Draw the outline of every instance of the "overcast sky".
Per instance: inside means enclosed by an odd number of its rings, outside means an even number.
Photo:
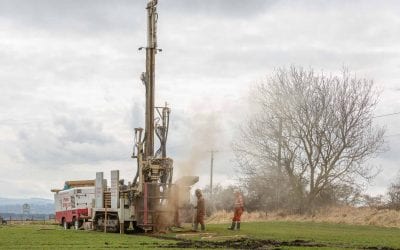
[[[144,126],[144,89],[138,77],[144,69],[145,54],[136,48],[146,44],[146,0],[125,1],[121,0],[34,0],[0,0],[0,197],[34,197],[51,198],[50,188],[61,188],[65,180],[94,179],[96,171],[104,171],[107,177],[111,169],[120,169],[122,178],[132,180],[136,168],[135,160],[131,159],[134,127]],[[380,103],[375,113],[381,115],[400,111],[400,3],[396,1],[281,1],[256,0],[159,0],[158,42],[163,51],[157,58],[156,100],[161,106],[166,100],[172,109],[169,142],[169,154],[174,160],[177,174],[200,174],[200,187],[208,184],[210,149],[218,150],[215,161],[215,182],[223,184],[233,183],[237,177],[234,171],[230,144],[236,129],[246,116],[249,88],[279,67],[294,65],[313,68],[318,71],[337,72],[346,66],[359,76],[373,79],[382,91]],[[400,156],[400,115],[375,118],[375,123],[386,126],[388,151],[371,162],[383,170],[368,189],[371,194],[384,193],[398,171]]]

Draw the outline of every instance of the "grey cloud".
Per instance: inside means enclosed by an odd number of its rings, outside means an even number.
[[[0,136],[7,137],[0,144],[4,148],[12,144],[16,152],[2,151],[2,161],[14,168],[19,164],[20,169],[45,169],[53,165],[56,169],[53,174],[60,171],[59,165],[66,164],[74,168],[83,163],[89,165],[127,159],[132,149],[132,129],[144,125],[144,89],[138,77],[144,69],[144,54],[136,50],[145,43],[146,18],[145,7],[147,0],[23,0],[0,0],[0,67],[1,117]],[[229,130],[242,121],[245,111],[240,112],[230,104],[245,105],[238,100],[249,85],[276,67],[294,64],[326,71],[338,70],[344,64],[356,72],[381,81],[385,89],[381,114],[398,111],[398,91],[387,90],[388,82],[397,90],[399,57],[399,17],[396,12],[400,5],[395,1],[341,1],[187,0],[159,0],[159,41],[163,51],[157,59],[157,103],[170,102],[172,110],[169,142],[169,154],[176,162],[176,169],[182,168],[179,163],[190,157],[192,144],[200,144],[199,172],[207,176],[209,169],[209,151],[211,142],[206,138],[208,130],[196,132],[197,113],[206,112],[232,113],[233,120],[228,116],[221,119],[216,137],[221,150],[230,149],[226,145],[233,136]],[[388,139],[391,149],[377,160],[389,166],[384,175],[389,175],[398,163],[398,136]],[[229,153],[222,152],[216,156],[216,171],[222,174],[232,170]],[[391,119],[388,134],[397,134],[398,126]]]
[[[170,26],[167,30],[179,30],[186,39],[181,39],[176,34],[169,36],[167,32],[160,37],[166,37],[167,45],[175,44],[174,52],[166,52],[167,58],[160,58],[161,62],[174,60],[178,66],[168,65],[168,69],[173,71],[174,76],[185,78],[192,77],[198,78],[233,77],[239,72],[260,74],[261,67],[265,69],[291,64],[318,65],[318,69],[334,69],[346,64],[353,68],[364,68],[396,62],[399,54],[395,41],[400,35],[397,25],[398,20],[392,11],[383,5],[375,6],[378,11],[372,15],[369,9],[374,7],[372,3],[367,1],[368,8],[362,9],[354,15],[358,4],[345,4],[341,10],[334,7],[343,3],[339,1],[333,1],[328,4],[313,1],[312,8],[302,0],[298,3],[292,3],[281,1],[276,12],[270,14],[263,11],[262,16],[244,21],[243,25],[238,25],[237,19],[219,20],[215,18],[203,21],[199,17],[192,21],[189,17],[184,25],[176,24]],[[386,12],[393,14],[385,16]],[[197,26],[196,22],[203,22]],[[181,27],[191,27],[185,29]]]
[[[55,119],[55,126],[61,126],[64,130],[63,134],[60,139],[65,142],[79,143],[98,144],[102,145],[110,143],[114,143],[117,141],[111,135],[105,134],[102,130],[102,125],[91,120],[87,119],[83,119],[77,120],[64,117]]]
[[[145,7],[147,1],[143,0],[138,1],[120,0],[87,0],[83,1],[53,0],[16,0],[12,1],[2,0],[0,3],[0,16],[18,24],[49,30],[56,32],[62,31],[85,32],[92,33],[106,31],[110,32],[119,31],[133,31],[138,25],[142,26],[145,22]],[[181,16],[202,15],[204,14],[216,16],[220,18],[226,17],[245,18],[264,12],[266,7],[274,4],[277,1],[267,0],[253,0],[249,2],[240,0],[221,0],[217,1],[211,0],[206,1],[202,0],[181,0],[165,1],[161,0],[158,7],[165,17],[171,17],[175,18]]]
[[[249,1],[237,0],[189,0],[191,1],[183,0],[175,0],[171,1],[159,0],[160,8],[164,8],[167,13],[172,13],[176,16],[185,15],[203,15],[205,14],[213,16],[217,16],[221,18],[225,17],[242,18],[256,15],[259,13],[263,13],[267,7],[276,3],[278,1],[266,0],[253,0]]]
[[[132,30],[134,26],[141,22],[144,16],[144,11],[145,3],[141,1],[115,0],[90,0],[80,1],[58,0],[37,0],[33,1],[27,0],[16,0],[12,1],[2,0],[0,3],[0,17],[10,19],[17,24],[50,30],[57,32],[61,30],[64,32],[67,30],[72,31],[91,32],[90,33],[106,30],[112,31],[119,30]],[[139,13],[143,13],[141,16]]]
[[[88,163],[94,163],[104,161],[120,160],[126,158],[125,153],[127,146],[111,135],[102,130],[101,124],[85,119],[63,117],[56,119],[54,125],[57,132],[51,129],[39,128],[27,130],[21,130],[19,133],[19,148],[25,160],[31,163],[42,165],[51,165],[55,167],[65,164]]]
[[[184,78],[226,78],[237,77],[238,73],[246,72],[246,74],[256,75],[260,75],[260,68],[265,69],[263,73],[266,73],[268,69],[294,64],[308,66],[316,65],[316,70],[324,69],[325,70],[338,70],[343,64],[350,65],[352,70],[362,69],[378,65],[386,65],[392,60],[398,58],[400,52],[396,53],[366,51],[362,52],[358,51],[333,51],[327,48],[326,49],[314,48],[296,47],[289,49],[283,49],[264,47],[260,46],[251,49],[243,50],[239,48],[235,49],[226,49],[218,52],[208,53],[204,50],[204,56],[196,60],[184,62],[184,59],[177,59],[181,66],[174,68],[169,68],[178,76]],[[216,81],[209,81],[210,85],[215,85]],[[196,71],[190,70],[194,68],[198,69]]]

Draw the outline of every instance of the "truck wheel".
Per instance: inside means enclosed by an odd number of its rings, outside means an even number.
[[[126,234],[130,225],[130,221],[125,221],[123,225],[124,227],[124,231]]]

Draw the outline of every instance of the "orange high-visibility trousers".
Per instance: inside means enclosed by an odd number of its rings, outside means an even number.
[[[243,212],[243,208],[239,207],[240,208],[235,208],[234,212],[234,216],[232,220],[232,221],[236,222],[240,222],[241,220],[241,216]]]

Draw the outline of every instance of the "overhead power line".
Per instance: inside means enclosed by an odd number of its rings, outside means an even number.
[[[392,113],[386,114],[375,116],[372,118],[377,118],[389,116],[395,115],[399,115],[400,113],[400,112],[396,112]]]
[[[385,137],[391,137],[400,136],[400,133],[396,134],[386,135],[383,136]]]

